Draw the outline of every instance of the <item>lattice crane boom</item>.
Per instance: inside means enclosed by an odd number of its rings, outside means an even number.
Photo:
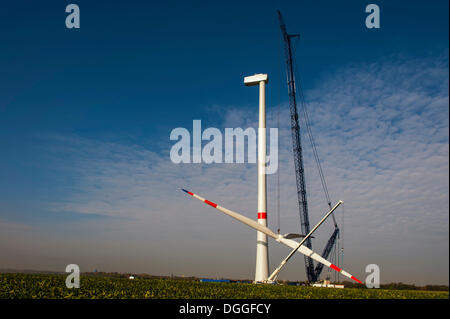
[[[300,129],[298,118],[296,87],[293,60],[293,49],[291,39],[299,37],[299,34],[288,34],[280,11],[277,11],[281,30],[283,36],[286,66],[287,80],[289,99],[291,127],[294,160],[296,179],[296,183],[298,199],[301,228],[301,234],[309,234],[310,228],[306,188],[303,159]],[[317,163],[321,180],[327,199],[328,206],[331,208],[331,203],[320,163],[312,134],[308,122],[308,115],[305,107],[303,110],[307,125],[307,129],[313,149],[315,159]],[[318,264],[314,270],[314,261],[305,255],[305,265],[308,282],[317,282],[324,265]],[[333,213],[333,220],[335,229],[327,243],[322,254],[326,259],[334,247],[340,231]],[[304,243],[308,248],[312,249],[312,243],[310,238]],[[302,94],[300,94],[300,101],[304,103]]]
[[[301,140],[300,129],[298,119],[296,95],[295,78],[293,68],[292,52],[291,39],[300,35],[294,34],[288,34],[280,12],[278,11],[280,26],[283,36],[285,48],[285,54],[287,69],[287,79],[289,99],[292,137],[294,161],[296,176],[296,183],[300,214],[301,228],[301,234],[308,234],[310,230],[306,190]],[[305,255],[305,264],[308,281],[313,282],[317,281],[315,274],[313,260]],[[312,244],[310,238],[304,243],[308,248],[312,249]]]

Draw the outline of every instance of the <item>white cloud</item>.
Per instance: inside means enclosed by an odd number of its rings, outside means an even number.
[[[362,276],[366,264],[377,263],[381,265],[383,281],[448,282],[448,209],[449,205],[448,82],[448,59],[443,57],[414,60],[399,58],[379,64],[350,66],[323,79],[321,86],[306,94],[313,131],[332,199],[345,201],[345,217],[344,242],[346,249],[345,265],[348,270]],[[52,210],[104,215],[124,218],[122,231],[129,229],[146,229],[155,241],[159,234],[172,238],[158,247],[153,247],[147,254],[163,258],[160,251],[170,247],[192,273],[209,275],[219,273],[225,276],[252,276],[253,233],[228,218],[179,192],[177,188],[184,187],[224,206],[241,212],[250,217],[256,218],[256,164],[174,164],[169,161],[170,144],[168,131],[167,136],[167,152],[158,154],[138,145],[126,145],[74,137],[52,137],[53,150],[65,156],[54,160],[56,167],[72,174],[74,182],[67,197],[49,204]],[[288,104],[281,105],[280,147],[279,151],[281,190],[282,232],[298,232],[298,211],[291,149]],[[306,135],[304,135],[306,178],[312,225],[325,212],[326,206]],[[246,108],[227,108],[223,118],[223,127],[257,127],[257,111]],[[270,226],[276,230],[276,176],[268,177]],[[281,275],[293,279],[304,278],[303,259]],[[317,234],[316,251],[320,252],[331,231],[331,222]],[[269,108],[267,127],[276,126],[276,108]],[[274,247],[270,256],[279,261],[287,251]],[[228,264],[216,263],[210,258],[223,258]],[[166,270],[181,273],[176,266],[167,266]],[[339,223],[343,219],[342,210],[337,215]],[[142,232],[136,232],[128,236],[141,236]],[[418,257],[430,263],[417,261],[413,256]],[[405,267],[415,262],[417,267]],[[192,258],[185,253],[192,250]]]

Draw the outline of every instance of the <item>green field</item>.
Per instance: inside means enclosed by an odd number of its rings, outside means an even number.
[[[267,298],[306,299],[415,299],[443,298],[449,299],[449,291],[423,291],[401,290],[363,289],[351,288],[339,289],[276,285],[260,285],[236,283],[203,283],[195,281],[152,279],[138,279],[132,280],[121,278],[86,276],[80,276],[80,289],[68,289],[65,285],[65,275],[17,274],[0,274],[0,298],[28,298],[39,299],[43,298],[60,299],[114,299],[121,298],[144,299],[148,298],[155,299],[249,299]]]

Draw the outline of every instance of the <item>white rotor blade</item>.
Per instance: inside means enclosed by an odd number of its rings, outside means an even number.
[[[345,276],[358,282],[359,283],[363,283],[355,277],[336,266],[324,258],[307,247],[303,245],[299,247],[298,246],[300,243],[290,239],[283,238],[283,235],[277,235],[267,227],[266,227],[247,217],[223,207],[189,191],[182,189],[185,192],[192,196],[217,209],[222,212],[255,229],[264,233],[269,236],[273,238],[277,241],[293,249],[298,249],[298,252],[311,258],[340,273]]]

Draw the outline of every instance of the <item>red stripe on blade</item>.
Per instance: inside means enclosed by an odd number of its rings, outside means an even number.
[[[361,284],[363,283],[355,277],[353,276],[351,276],[351,280],[352,279],[356,281]]]
[[[265,212],[258,212],[258,219],[267,219],[267,213]]]
[[[210,201],[206,200],[205,199],[205,203],[215,208],[217,207],[217,204],[214,203]]]
[[[195,195],[191,192],[187,191],[188,194],[192,196]]]
[[[331,268],[337,271],[337,272],[341,272],[341,269],[333,264],[331,264],[330,267]]]

